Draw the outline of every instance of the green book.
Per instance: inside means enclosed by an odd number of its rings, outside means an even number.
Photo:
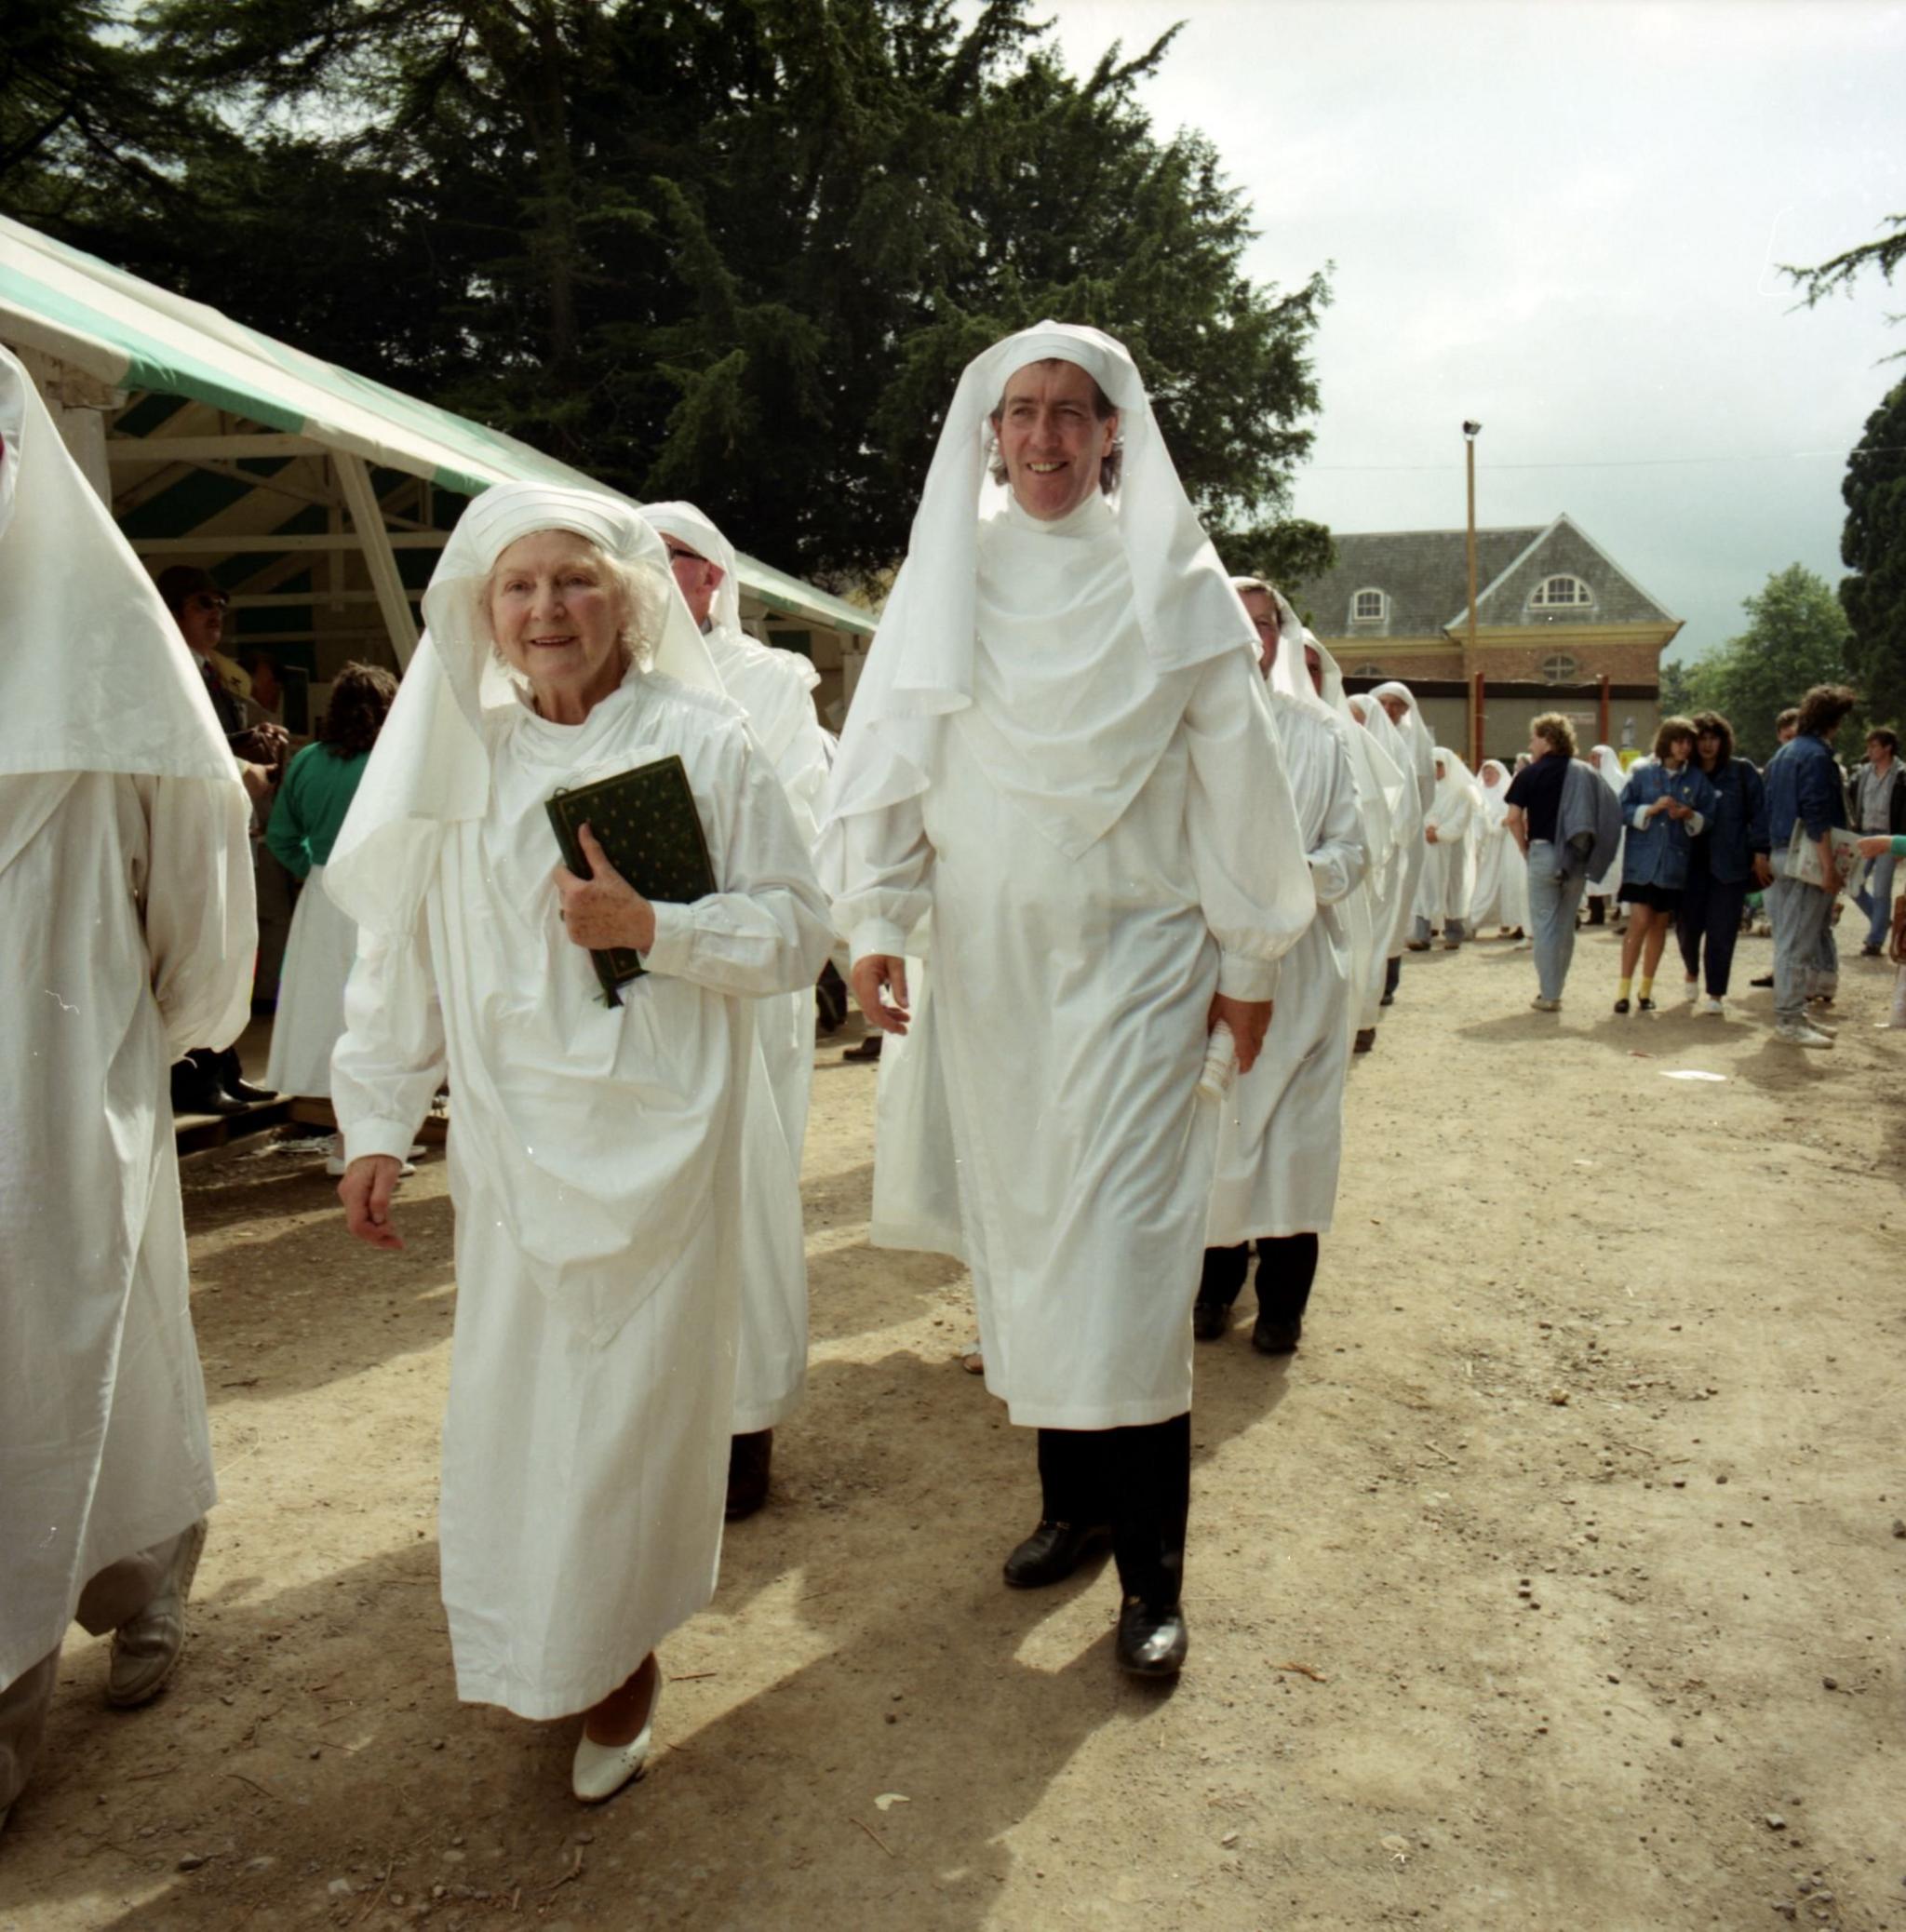
[[[580,842],[579,828],[587,824],[614,869],[647,900],[680,904],[691,903],[718,890],[704,829],[681,758],[672,756],[580,787],[558,789],[545,805],[566,866],[580,879],[593,877]],[[608,1006],[621,1006],[618,987],[645,973],[638,953],[630,947],[590,951]]]

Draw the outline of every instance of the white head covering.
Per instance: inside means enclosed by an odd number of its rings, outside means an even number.
[[[236,781],[236,768],[189,649],[154,584],[66,448],[22,364],[0,347],[0,775],[81,771]]]
[[[1369,695],[1380,705],[1387,697],[1399,696],[1408,707],[1401,725],[1391,720],[1393,728],[1408,751],[1408,769],[1413,771],[1420,783],[1426,779],[1433,783],[1435,748],[1433,739],[1412,691],[1401,681],[1389,681],[1375,688]]]
[[[1506,796],[1510,776],[1508,769],[1500,760],[1489,758],[1483,761],[1478,773],[1478,787],[1480,791],[1483,822],[1492,832],[1499,828],[1506,823],[1507,804]]]
[[[1481,788],[1462,758],[1445,746],[1435,745],[1432,754],[1435,764],[1442,767],[1429,817],[1438,822],[1460,801],[1467,801],[1473,812],[1480,811],[1483,801]]]
[[[981,530],[1014,557],[993,586],[1009,597],[1032,549],[1019,541],[1029,530],[1067,547],[1040,552],[1054,581],[1031,590],[1025,617],[1062,633],[1068,609],[1089,628],[1114,606],[1138,627],[1138,688],[1107,679],[1092,698],[1121,708],[1119,769],[1107,771],[1102,749],[1072,760],[1067,749],[1108,742],[1082,689],[1074,717],[1040,720],[1050,738],[1013,748],[1028,773],[1023,801],[1063,850],[1083,851],[1116,822],[1147,778],[1178,721],[1174,706],[1144,704],[1146,694],[1167,676],[1255,643],[1255,634],[1195,514],[1166,449],[1135,364],[1121,343],[1093,329],[1048,322],[1001,340],[967,366],[946,415],[913,525],[908,556],[891,594],[848,717],[823,825],[824,856],[840,820],[883,808],[925,790],[938,718],[970,710],[981,690]],[[1040,526],[987,476],[991,415],[1015,370],[1051,357],[1084,368],[1120,411],[1123,459],[1115,508],[1098,495],[1065,518]],[[1107,584],[1102,534],[1115,533],[1121,583]]]
[[[408,933],[435,872],[442,834],[449,824],[482,818],[490,799],[490,727],[521,702],[519,684],[479,625],[479,592],[499,555],[517,539],[549,529],[585,537],[617,563],[655,578],[664,597],[663,633],[653,651],[653,669],[688,686],[719,693],[721,688],[703,639],[673,581],[664,544],[631,505],[595,491],[532,482],[507,482],[486,490],[467,506],[440,558],[423,602],[427,627],[371,756],[326,869],[325,885],[333,900],[361,926],[384,933]],[[632,664],[625,683],[646,675]]]
[[[1415,780],[1414,754],[1373,692],[1350,695],[1346,703],[1366,735],[1370,736],[1398,773],[1398,793],[1391,806],[1402,843],[1413,840],[1422,825],[1422,805]]]
[[[1597,745],[1591,748],[1591,762],[1604,780],[1618,796],[1624,787],[1626,777],[1618,753],[1610,745]]]
[[[808,658],[799,652],[760,643],[743,631],[740,613],[740,582],[735,551],[718,528],[697,506],[680,500],[646,504],[640,509],[644,520],[660,534],[672,537],[722,570],[723,576],[709,612],[712,625],[744,645],[775,652],[777,661],[785,661],[784,667],[799,672],[810,691],[818,687],[821,676]]]

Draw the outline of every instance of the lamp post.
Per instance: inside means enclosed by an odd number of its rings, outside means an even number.
[[[1472,693],[1470,751],[1472,770],[1480,763],[1483,725],[1480,667],[1477,663],[1477,554],[1476,547],[1475,442],[1483,427],[1480,423],[1465,420],[1462,424],[1466,453],[1467,507],[1467,534],[1466,546],[1468,601],[1466,662],[1470,674]]]

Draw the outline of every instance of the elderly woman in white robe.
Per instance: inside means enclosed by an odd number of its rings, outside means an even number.
[[[1434,792],[1425,814],[1424,837],[1427,853],[1418,891],[1414,947],[1427,949],[1433,932],[1440,930],[1445,950],[1457,950],[1465,937],[1474,873],[1473,836],[1479,823],[1481,801],[1475,783],[1463,758],[1443,745],[1433,747]]]
[[[812,986],[758,1003],[754,1022],[766,1076],[758,1091],[773,1116],[772,1135],[750,1132],[742,1189],[745,1214],[737,1389],[726,1508],[728,1521],[743,1520],[763,1507],[769,1489],[774,1429],[797,1409],[804,1390],[808,1335],[808,1293],[799,1185],[815,1046],[816,1001]],[[749,637],[741,628],[738,570],[734,549],[713,521],[692,504],[678,501],[646,504],[642,517],[663,539],[678,589],[702,635],[725,692],[741,706],[782,784],[798,824],[812,849],[829,768],[828,749],[812,698],[819,678],[807,658]]]
[[[507,483],[475,499],[450,539],[423,602],[428,627],[332,854],[325,884],[360,928],[332,1088],[349,1165],[340,1189],[352,1232],[383,1248],[399,1245],[390,1202],[399,1159],[447,1073],[456,1098],[448,1153],[459,1288],[440,1503],[442,1584],[460,1696],[542,1721],[584,1713],[571,1782],[579,1799],[603,1799],[636,1774],[647,1754],[658,1685],[656,1644],[711,1598],[717,1576],[735,1380],[738,1193],[757,1000],[812,985],[832,937],[805,844],[777,777],[716,678],[655,535],[629,507],[584,490]],[[718,889],[691,904],[650,903],[616,875],[584,826],[587,881],[562,868],[544,806],[553,794],[673,757],[684,761]],[[585,947],[638,951],[647,972],[606,1005]]]
[[[1091,329],[1046,323],[1000,342],[967,368],[945,421],[911,541],[849,716],[823,829],[821,863],[852,949],[855,997],[878,1026],[906,1028],[908,940],[931,910],[933,998],[959,1174],[963,1248],[973,1276],[987,1386],[1040,1440],[1041,1521],[1005,1561],[1006,1582],[1022,1589],[1058,1583],[1109,1533],[1123,1591],[1115,1655],[1135,1675],[1175,1673],[1188,1643],[1180,1599],[1189,1483],[1192,1344],[1188,1315],[1210,1200],[1217,1109],[1198,1092],[1211,1029],[1224,1020],[1247,1069],[1261,1043],[1282,958],[1310,921],[1315,901],[1244,613],[1173,468],[1137,369],[1122,345]]]
[[[1435,742],[1413,692],[1403,683],[1392,680],[1374,688],[1369,695],[1380,704],[1403,745],[1425,826],[1436,790]],[[1430,854],[1427,840],[1418,837],[1406,863],[1406,879],[1395,949],[1428,950],[1428,941],[1419,934],[1418,917],[1423,906],[1424,878]]]
[[[1254,1240],[1257,1255],[1253,1347],[1265,1354],[1286,1354],[1297,1346],[1318,1265],[1320,1236],[1331,1228],[1341,1154],[1344,1085],[1349,1066],[1352,947],[1344,909],[1365,876],[1367,855],[1347,725],[1323,702],[1322,650],[1308,649],[1287,603],[1261,580],[1235,580],[1268,655],[1272,716],[1304,841],[1318,913],[1284,964],[1276,1009],[1257,1064],[1236,1079],[1221,1106],[1216,1168],[1193,1323],[1199,1340],[1222,1338],[1248,1271]]]
[[[1471,930],[1479,934],[1493,922],[1500,932],[1522,939],[1529,919],[1525,863],[1507,826],[1507,793],[1511,775],[1500,759],[1483,759],[1477,776],[1480,808],[1475,835],[1475,880],[1470,902]]]
[[[256,933],[246,791],[201,678],[151,581],[75,465],[20,362],[0,349],[0,976],[7,1010],[0,1033],[0,1823],[25,1784],[40,1748],[68,1623],[113,1636],[106,1700],[125,1709],[155,1697],[181,1654],[187,1597],[216,1490],[194,1327],[167,1065],[193,1046],[229,1046],[247,1019]]]

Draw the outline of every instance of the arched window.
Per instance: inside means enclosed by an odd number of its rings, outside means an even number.
[[[1383,622],[1387,615],[1388,598],[1379,588],[1366,587],[1355,591],[1351,602],[1350,617],[1353,624],[1370,624]]]
[[[1577,609],[1593,606],[1593,596],[1586,583],[1574,575],[1551,575],[1537,586],[1530,598],[1531,607],[1538,609]]]
[[[1545,658],[1540,665],[1540,675],[1545,682],[1554,685],[1581,682],[1579,662],[1571,655],[1557,652]]]

